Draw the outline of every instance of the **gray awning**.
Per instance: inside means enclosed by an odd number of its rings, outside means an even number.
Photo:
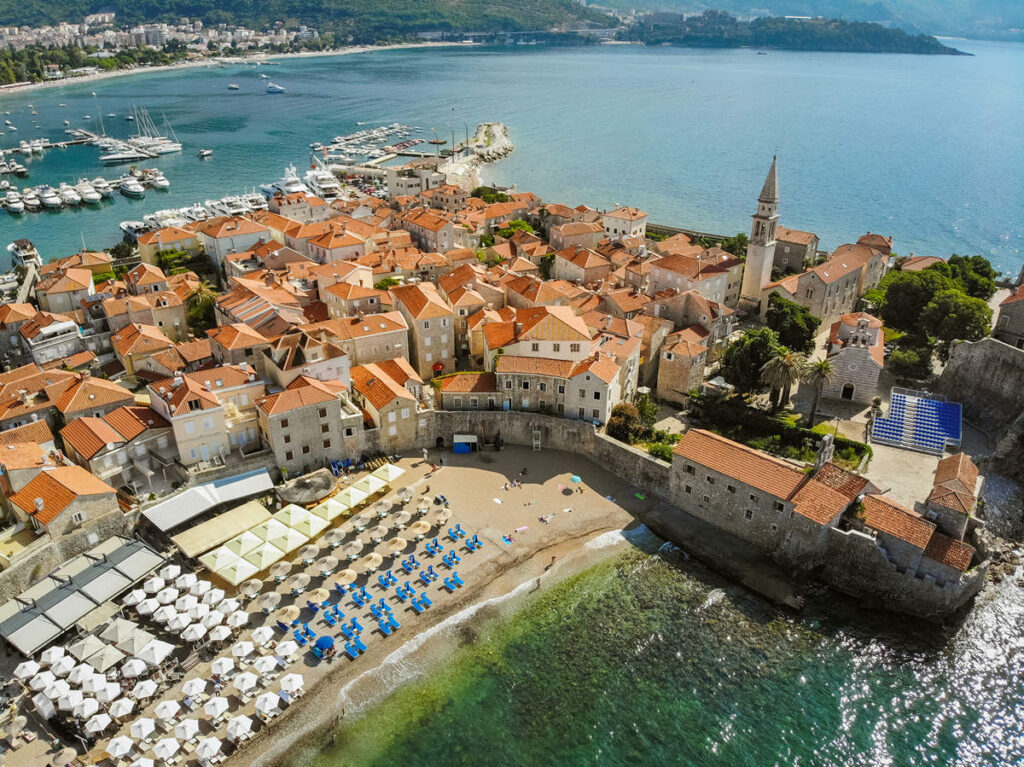
[[[248,498],[273,491],[273,482],[268,472],[264,468],[255,471],[200,485],[185,491],[144,511],[143,515],[161,531],[167,532],[224,503]]]

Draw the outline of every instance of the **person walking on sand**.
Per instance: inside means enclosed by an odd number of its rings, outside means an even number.
[[[422,452],[423,458],[424,463],[429,463],[428,452],[427,448],[423,448]]]

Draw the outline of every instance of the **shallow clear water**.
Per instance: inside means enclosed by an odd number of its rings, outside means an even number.
[[[952,630],[860,610],[825,591],[813,596],[801,616],[786,614],[672,554],[629,553],[553,588],[519,614],[476,637],[477,626],[462,637],[468,644],[435,674],[401,689],[364,717],[337,730],[335,743],[312,755],[308,749],[293,762],[304,766],[501,764],[506,765],[674,764],[686,765],[1012,765],[1024,759],[1021,638],[1024,604],[1015,585],[988,593],[962,627]]]
[[[971,58],[776,52],[760,57],[750,50],[716,51],[635,48],[551,49],[540,47],[377,52],[351,56],[281,60],[281,66],[210,68],[137,76],[0,97],[0,107],[20,130],[0,137],[0,147],[40,134],[61,139],[64,119],[84,126],[83,115],[117,113],[105,121],[109,134],[126,135],[130,126],[122,119],[134,103],[148,108],[158,123],[165,113],[186,149],[155,161],[173,184],[169,193],[149,192],[143,201],[117,200],[97,210],[0,217],[0,240],[29,236],[49,259],[81,247],[107,247],[120,236],[117,223],[155,210],[235,193],[279,177],[286,162],[307,163],[309,143],[356,130],[358,124],[413,123],[457,139],[481,120],[507,122],[518,150],[488,171],[489,179],[539,193],[546,199],[599,206],[627,203],[645,208],[655,221],[726,233],[745,231],[773,151],[780,152],[782,224],[818,232],[828,249],[870,230],[894,234],[899,253],[982,253],[1013,273],[1024,263],[1024,130],[1024,45],[972,42],[956,43],[978,55]],[[70,148],[31,162],[29,184],[52,183],[105,173],[94,148]],[[284,96],[265,95],[260,71],[288,89]],[[195,157],[200,147],[216,150],[208,162]]]

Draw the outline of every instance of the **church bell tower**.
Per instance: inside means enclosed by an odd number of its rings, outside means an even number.
[[[774,155],[772,163],[758,200],[757,210],[754,215],[744,270],[741,294],[741,300],[745,307],[754,312],[760,311],[763,289],[771,280],[776,243],[776,231],[778,220],[778,204],[777,159]]]

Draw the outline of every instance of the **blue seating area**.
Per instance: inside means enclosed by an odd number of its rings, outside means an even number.
[[[956,450],[960,444],[962,432],[962,409],[960,404],[922,396],[923,393],[914,393],[893,389],[888,415],[874,419],[871,429],[871,437],[874,442],[940,455],[948,447]]]

